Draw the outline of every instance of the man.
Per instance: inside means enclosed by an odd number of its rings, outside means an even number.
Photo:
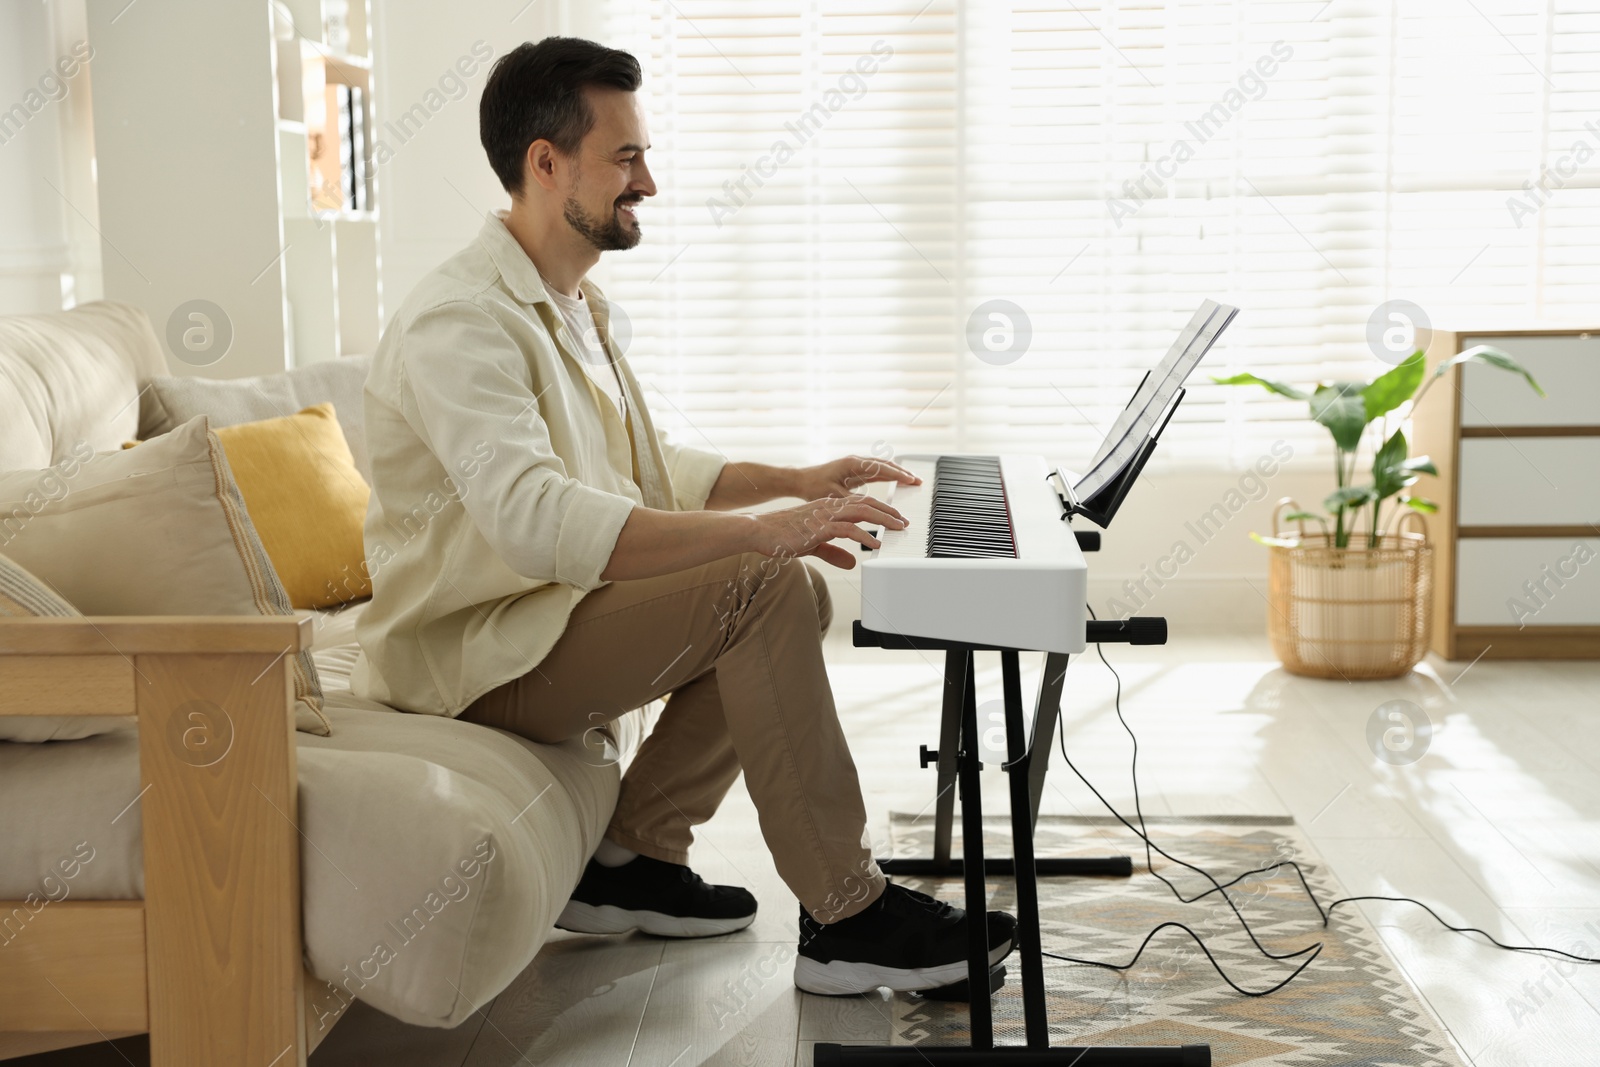
[[[965,913],[888,882],[872,858],[856,772],[839,723],[820,647],[831,614],[823,579],[795,556],[852,568],[853,554],[830,541],[878,542],[858,524],[905,526],[894,508],[852,491],[868,481],[917,481],[900,466],[854,457],[803,469],[734,462],[668,441],[656,431],[635,377],[609,337],[606,298],[584,277],[603,253],[639,243],[638,205],[657,191],[645,159],[651,145],[637,98],[642,73],[633,56],[583,40],[552,38],[508,52],[493,66],[480,103],[480,140],[513,205],[487,218],[477,241],[419,283],[384,334],[365,391],[375,497],[366,528],[375,594],[357,629],[364,655],[352,680],[357,692],[411,711],[457,716],[547,743],[563,742],[666,695],[666,707],[623,778],[615,815],[557,925],[576,932],[708,936],[745,928],[757,909],[746,889],[708,885],[686,866],[693,826],[708,820],[742,769],[778,871],[802,903],[796,985],[819,994],[930,988],[965,978]],[[987,916],[996,963],[1011,949],[1014,918],[996,911]],[[755,515],[736,510],[784,496],[811,502]],[[418,502],[444,491],[461,505],[419,510]]]

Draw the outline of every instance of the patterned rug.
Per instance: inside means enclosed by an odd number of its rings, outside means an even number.
[[[1210,1043],[1216,1067],[1243,1064],[1263,1067],[1463,1067],[1446,1032],[1415,993],[1358,909],[1344,905],[1324,930],[1291,869],[1276,876],[1242,882],[1229,892],[1263,944],[1278,954],[1324,941],[1322,954],[1293,983],[1268,997],[1247,997],[1230,990],[1187,934],[1171,928],[1158,934],[1135,967],[1120,973],[1094,967],[1043,960],[1052,1045],[1157,1045]],[[1251,991],[1276,985],[1302,961],[1273,962],[1257,953],[1218,894],[1187,905],[1144,869],[1140,842],[1108,817],[1046,817],[1038,826],[1036,854],[1046,856],[1127,854],[1137,844],[1133,878],[1069,877],[1039,879],[1042,938],[1045,951],[1125,964],[1149,930],[1163,921],[1181,921],[1201,934],[1229,976]],[[1298,860],[1323,905],[1343,894],[1338,883],[1288,818],[1149,818],[1152,838],[1173,854],[1212,871],[1223,882],[1244,871],[1287,859]],[[894,1044],[965,1045],[969,1039],[966,1004],[927,1001],[913,993],[895,995]],[[1008,959],[1006,984],[993,1000],[996,1044],[1024,1044],[1019,973],[1015,955]],[[932,817],[890,816],[894,855],[931,855]],[[898,877],[907,885],[960,905],[965,897],[962,881]],[[1187,899],[1211,886],[1197,875],[1156,856],[1157,869],[1175,882]],[[986,820],[985,847],[988,856],[1010,854],[1009,824],[1003,819]],[[990,879],[991,908],[1015,910],[1014,884],[1008,879]]]

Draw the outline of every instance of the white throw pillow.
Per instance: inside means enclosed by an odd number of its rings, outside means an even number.
[[[34,575],[6,556],[0,554],[0,618],[39,617],[76,617],[82,614]],[[94,736],[127,724],[130,720],[114,716],[0,716],[0,741],[35,743],[56,740],[74,740]]]
[[[83,448],[45,470],[0,472],[0,550],[49,584],[62,597],[85,615],[294,615],[294,611],[250,521],[222,449],[205,416],[199,416],[163,435],[124,451],[96,453]],[[322,712],[322,692],[308,651],[293,656],[297,729],[326,736],[332,731]]]
[[[324,402],[332,403],[356,467],[370,485],[371,473],[364,432],[363,388],[372,360],[370,356],[351,356],[317,362],[276,374],[250,378],[210,379],[194,376],[156,376],[141,382],[139,435],[143,440],[168,432],[197,415],[206,414],[213,429],[287,416]]]

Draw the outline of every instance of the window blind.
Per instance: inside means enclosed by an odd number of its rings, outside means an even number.
[[[855,452],[1027,451],[1079,466],[1204,296],[1244,309],[1195,377],[1245,370],[1294,382],[1368,377],[1388,369],[1367,344],[1368,320],[1387,299],[1413,300],[1436,326],[1474,328],[1600,321],[1600,86],[1600,17],[1571,0],[1404,3],[1106,3],[790,0],[607,0],[608,42],[641,58],[659,194],[644,206],[645,244],[608,258],[602,278],[631,321],[630,359],[651,384],[659,421],[733,456],[791,463]],[[1323,455],[1329,444],[1298,403],[1196,380],[1156,456],[1165,466],[1248,464],[1282,439],[1302,458]]]

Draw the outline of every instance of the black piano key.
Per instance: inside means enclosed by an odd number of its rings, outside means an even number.
[[[998,456],[946,456],[937,461],[931,497],[927,539],[927,556],[945,558],[1016,558],[1015,541]]]

